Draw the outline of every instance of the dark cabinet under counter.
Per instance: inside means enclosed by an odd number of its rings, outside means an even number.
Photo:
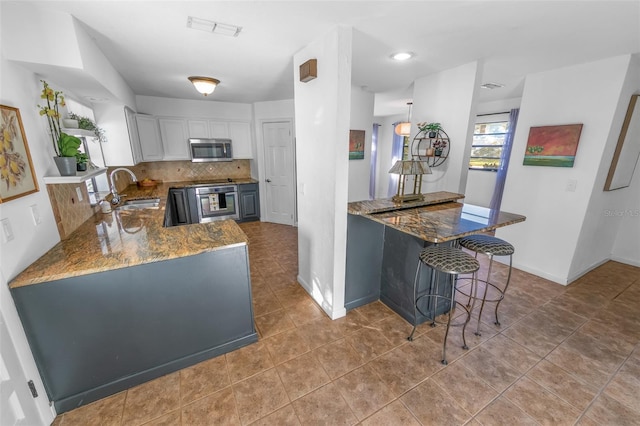
[[[194,223],[190,213],[190,207],[187,194],[187,188],[170,188],[168,194],[166,209],[165,226],[176,226]]]
[[[261,219],[260,218],[259,187],[257,183],[238,184],[238,191],[240,215],[239,221],[243,222],[248,221],[253,221]]]

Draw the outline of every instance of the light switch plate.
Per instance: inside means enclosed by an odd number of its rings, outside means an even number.
[[[30,206],[31,213],[34,223],[36,226],[40,224],[42,222],[38,207],[36,204]]]
[[[14,235],[12,229],[11,224],[8,218],[5,218],[0,221],[2,229],[2,239],[4,243],[6,243],[14,239]]]
[[[571,192],[575,192],[576,190],[577,184],[577,180],[573,179],[569,179],[567,182],[566,189],[566,191]]]
[[[78,199],[79,202],[83,201],[83,197],[81,188],[80,187],[76,187],[76,192]]]

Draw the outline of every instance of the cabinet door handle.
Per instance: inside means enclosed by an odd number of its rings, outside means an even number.
[[[269,183],[272,181],[269,179],[264,180]]]

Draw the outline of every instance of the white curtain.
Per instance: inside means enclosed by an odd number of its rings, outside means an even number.
[[[392,153],[392,160],[391,165],[393,166],[395,162],[402,159],[403,153],[403,149],[404,137],[400,136],[393,132]],[[399,176],[394,174],[389,174],[389,178],[388,197],[392,197],[396,194]],[[398,123],[393,123],[394,130]]]

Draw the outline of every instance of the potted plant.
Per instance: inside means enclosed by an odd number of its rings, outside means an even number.
[[[63,92],[51,89],[45,80],[41,80],[43,87],[41,98],[47,100],[45,105],[37,105],[40,109],[39,114],[46,116],[55,153],[56,153],[55,161],[61,176],[73,176],[76,172],[76,155],[81,144],[81,140],[74,136],[69,135],[61,131],[59,106],[65,107]]]
[[[440,138],[439,138],[434,141],[432,146],[435,150],[435,156],[439,156],[438,157],[442,155],[443,151],[447,146],[447,141]]]
[[[93,131],[96,137],[102,143],[106,142],[106,137],[104,129],[98,127],[94,121],[88,117],[78,115],[70,111],[69,116],[71,120],[76,120],[78,124],[78,128],[86,130]]]
[[[86,171],[87,169],[88,155],[82,152],[77,152],[75,156],[77,164],[77,168],[75,169],[78,171]]]
[[[436,138],[438,133],[438,132],[442,130],[440,123],[428,123],[422,122],[417,125],[420,131],[427,133],[429,138]]]

